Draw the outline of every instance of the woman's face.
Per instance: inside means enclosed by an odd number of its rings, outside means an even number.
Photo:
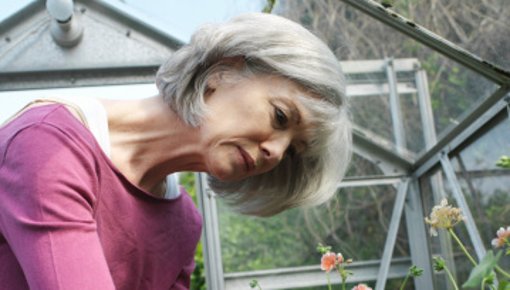
[[[201,127],[202,140],[205,145],[204,155],[206,170],[209,174],[223,181],[234,181],[266,172],[274,168],[286,154],[298,154],[307,148],[307,138],[304,133],[309,123],[309,113],[298,100],[297,95],[303,93],[299,86],[293,82],[285,78],[277,76],[263,76],[237,77],[233,80],[225,80],[228,76],[221,78],[222,73],[215,73],[208,83],[210,89],[205,98],[207,109],[207,115]]]

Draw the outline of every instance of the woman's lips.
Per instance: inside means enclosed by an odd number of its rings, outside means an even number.
[[[240,153],[244,161],[246,167],[246,171],[248,172],[254,169],[255,169],[255,165],[254,161],[251,157],[244,149],[239,146],[237,146]]]

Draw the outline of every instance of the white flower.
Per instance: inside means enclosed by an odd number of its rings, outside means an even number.
[[[458,208],[450,206],[446,198],[443,198],[439,205],[434,206],[430,215],[430,218],[426,217],[424,221],[431,226],[430,231],[431,236],[437,236],[437,229],[441,228],[445,229],[449,229],[465,219],[465,217],[461,215],[461,210]]]

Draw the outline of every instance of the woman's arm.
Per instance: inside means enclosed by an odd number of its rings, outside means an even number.
[[[0,230],[17,259],[31,289],[100,289],[104,290],[115,289],[103,252],[97,232],[94,212],[98,187],[94,161],[89,150],[66,133],[50,124],[40,123],[21,130],[8,143],[0,161]]]
[[[185,290],[190,289],[191,280],[191,276],[195,268],[194,256],[193,258],[192,256],[191,259],[189,263],[184,267],[177,278],[176,283],[172,286],[171,290]]]

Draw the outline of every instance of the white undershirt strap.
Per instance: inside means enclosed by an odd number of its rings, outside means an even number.
[[[104,107],[97,99],[93,98],[85,98],[78,97],[70,99],[59,100],[59,102],[72,107],[73,105],[79,109],[83,115],[87,123],[88,128],[92,133],[96,139],[104,153],[109,157],[111,157],[111,151],[109,135],[108,120],[106,111]]]

